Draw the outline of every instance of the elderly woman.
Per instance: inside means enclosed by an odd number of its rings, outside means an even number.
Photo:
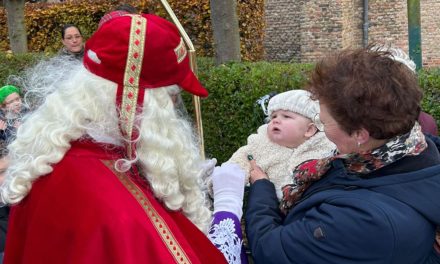
[[[346,51],[326,58],[319,62],[312,74],[309,89],[320,104],[320,118],[325,135],[338,146],[334,156],[318,160],[309,160],[297,166],[293,173],[293,184],[283,187],[283,201],[278,203],[274,186],[252,160],[251,185],[246,220],[246,227],[249,243],[256,263],[417,263],[426,263],[439,257],[434,248],[436,227],[440,222],[440,157],[438,149],[432,141],[424,136],[417,121],[422,93],[415,76],[407,67],[389,52],[368,48]]]
[[[76,26],[72,24],[65,24],[62,29],[61,32],[63,47],[59,52],[59,55],[67,55],[79,60],[83,60],[82,59],[84,55],[84,46],[82,34],[79,28]]]

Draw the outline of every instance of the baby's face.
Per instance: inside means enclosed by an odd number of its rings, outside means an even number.
[[[289,111],[279,110],[275,111],[271,114],[271,120],[268,125],[267,133],[270,140],[275,143],[279,145],[291,148],[297,147],[307,140],[306,133],[309,127],[312,122],[311,120],[299,114]]]
[[[17,93],[12,93],[5,98],[3,105],[3,109],[5,112],[18,113],[21,111],[22,105],[22,101],[20,95]]]

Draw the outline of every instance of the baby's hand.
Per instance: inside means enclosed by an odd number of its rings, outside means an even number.
[[[250,173],[250,178],[249,180],[252,185],[255,181],[262,179],[269,179],[265,172],[258,166],[254,158],[249,161],[250,163],[251,168]]]

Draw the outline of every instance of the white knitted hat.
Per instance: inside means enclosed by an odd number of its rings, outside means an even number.
[[[390,58],[403,64],[409,68],[413,73],[416,73],[416,65],[414,61],[401,49],[397,47],[374,46],[373,46],[372,48],[373,50],[382,51],[386,51],[391,53]]]
[[[281,93],[271,98],[268,104],[268,113],[269,117],[274,111],[280,110],[284,110],[294,112],[302,115],[314,121],[314,117],[319,113],[319,102],[310,98],[311,95],[310,92],[303,90],[291,90],[286,92]]]

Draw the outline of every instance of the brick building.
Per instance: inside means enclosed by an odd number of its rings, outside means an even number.
[[[305,62],[312,62],[329,52],[350,47],[362,47],[364,38],[364,0],[335,0],[331,1],[317,0],[266,0],[266,28],[264,44],[266,60]],[[368,43],[388,43],[401,48],[408,53],[408,27],[407,0],[368,0]],[[440,0],[420,0],[422,41],[422,58],[423,66],[440,66],[440,49],[438,45],[440,41],[440,16],[436,13],[440,8]]]

